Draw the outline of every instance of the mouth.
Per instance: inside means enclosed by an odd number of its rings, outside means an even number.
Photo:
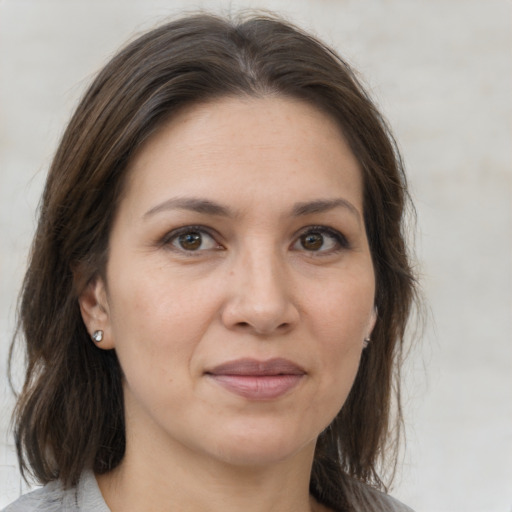
[[[210,378],[226,390],[247,399],[259,401],[276,399],[286,394],[298,385],[306,374],[305,370],[298,365],[288,360],[280,358],[276,358],[265,361],[260,361],[253,359],[241,359],[220,364],[205,373]]]

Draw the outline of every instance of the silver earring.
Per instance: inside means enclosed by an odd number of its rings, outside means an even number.
[[[367,347],[371,341],[370,337],[366,337],[365,339],[364,337],[363,345],[363,349]]]
[[[91,338],[97,343],[101,342],[103,339],[104,332],[101,330],[97,330],[92,334]]]

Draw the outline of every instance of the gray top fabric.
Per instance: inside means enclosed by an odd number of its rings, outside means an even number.
[[[91,471],[85,471],[82,476],[77,486],[66,490],[63,489],[59,481],[55,481],[48,484],[41,488],[27,494],[21,497],[16,501],[0,512],[89,512],[93,511],[102,512],[111,512],[104,500],[99,489],[96,479]]]
[[[57,480],[21,497],[0,512],[111,512],[103,499],[94,474],[90,471],[85,471],[76,487],[65,490]],[[365,486],[366,490],[366,496],[364,501],[368,500],[364,512],[368,510],[376,510],[380,512],[413,512],[410,508],[389,496]]]

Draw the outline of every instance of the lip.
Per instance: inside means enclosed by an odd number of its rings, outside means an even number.
[[[206,372],[207,376],[225,389],[237,395],[250,400],[271,400],[281,397],[297,386],[306,374],[305,370],[300,366],[286,359],[278,358],[262,361],[246,358],[223,363]]]

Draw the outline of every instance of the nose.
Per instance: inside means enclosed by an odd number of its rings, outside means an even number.
[[[292,286],[291,279],[285,263],[275,254],[268,250],[250,254],[240,258],[236,264],[231,268],[229,279],[231,285],[227,287],[230,291],[222,312],[222,321],[227,328],[248,332],[261,336],[267,336],[275,334],[283,334],[293,329],[299,320],[299,310],[293,299],[291,290]]]

